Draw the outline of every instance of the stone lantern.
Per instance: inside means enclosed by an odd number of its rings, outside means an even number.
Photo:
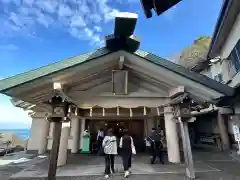
[[[177,121],[180,125],[181,134],[183,147],[184,157],[185,162],[186,166],[186,176],[190,179],[195,179],[195,172],[192,155],[190,139],[189,135],[188,124],[192,117],[191,112],[191,108],[192,100],[187,96],[185,96],[180,102],[176,103],[173,105],[174,111],[174,116]]]
[[[61,135],[61,131],[62,123],[67,122],[71,121],[70,120],[68,116],[68,110],[71,104],[71,103],[67,101],[60,96],[59,96],[57,92],[55,90],[55,95],[49,100],[46,102],[51,106],[52,110],[52,113],[47,119],[49,122],[54,123],[53,136],[52,150],[51,152],[49,166],[48,176],[48,180],[56,180],[56,173],[58,157],[60,140]]]

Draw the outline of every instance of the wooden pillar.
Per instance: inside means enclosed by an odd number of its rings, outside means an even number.
[[[222,144],[222,148],[225,152],[225,150],[229,150],[230,148],[230,143],[229,139],[228,132],[227,128],[225,124],[225,118],[228,118],[228,116],[223,114],[220,113],[222,112],[218,112],[218,117],[217,119],[219,131],[221,139]]]

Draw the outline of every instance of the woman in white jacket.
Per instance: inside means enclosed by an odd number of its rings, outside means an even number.
[[[109,129],[106,136],[105,136],[103,140],[102,147],[104,148],[105,160],[105,178],[109,178],[109,176],[110,174],[115,172],[114,167],[114,156],[117,155],[117,141],[116,136],[113,135],[112,129]]]

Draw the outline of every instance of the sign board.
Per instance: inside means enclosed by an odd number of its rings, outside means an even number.
[[[239,131],[239,127],[237,125],[233,125],[232,127],[234,135],[235,134],[239,134],[240,132]]]
[[[240,133],[236,133],[238,134],[234,134],[235,139],[238,143],[240,140]]]
[[[235,124],[232,126],[232,128],[234,135],[236,141],[239,142],[240,140],[240,135],[239,126]]]

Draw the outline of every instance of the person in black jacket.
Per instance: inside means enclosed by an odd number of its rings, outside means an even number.
[[[132,155],[135,154],[136,154],[136,152],[134,144],[133,139],[129,134],[127,129],[124,129],[124,135],[121,137],[119,146],[120,148],[120,153],[122,157],[123,163],[123,165],[125,173],[124,177],[128,177],[130,173],[130,169],[132,164]]]
[[[154,164],[156,160],[157,155],[159,159],[162,164],[164,164],[163,160],[162,151],[162,146],[161,137],[159,133],[157,132],[155,128],[152,128],[152,132],[151,132],[150,136],[148,136],[147,140],[149,141],[151,145],[150,156],[150,160],[151,164]]]

